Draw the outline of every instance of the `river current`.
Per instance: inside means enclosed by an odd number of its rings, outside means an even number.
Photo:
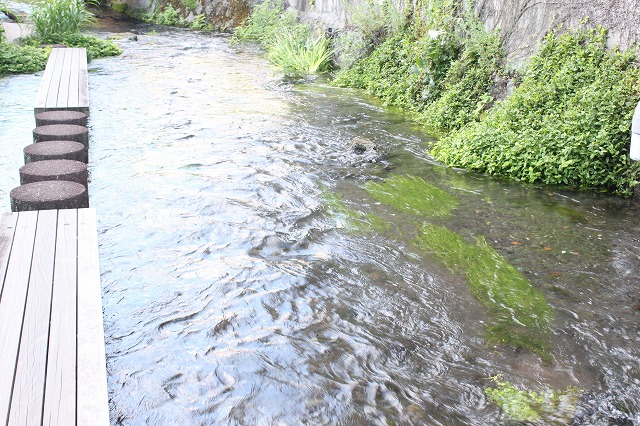
[[[226,36],[132,25],[138,40],[118,39],[124,55],[90,62],[90,203],[97,210],[111,423],[126,425],[337,425],[474,425],[509,424],[509,418],[484,392],[497,376],[520,389],[541,391],[576,389],[570,411],[538,421],[549,424],[640,424],[640,206],[628,199],[504,181],[441,166],[426,154],[432,139],[404,116],[359,91],[332,88],[323,79],[305,83],[285,82],[256,49],[230,45]],[[466,274],[452,268],[447,259],[415,242],[427,223],[459,235],[472,247],[482,242],[519,271],[535,294],[541,294],[552,315],[544,340],[545,355],[486,338],[493,306],[474,291]],[[9,191],[19,183],[17,173],[33,124],[32,105],[40,75],[0,78],[0,206],[9,211]],[[370,188],[402,178],[446,194],[451,212],[426,215],[386,201]],[[351,145],[354,138],[365,138],[377,144],[375,156],[355,154]],[[424,203],[443,204],[419,191],[409,197]]]

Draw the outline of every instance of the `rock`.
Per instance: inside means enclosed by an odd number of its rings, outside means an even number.
[[[350,141],[349,146],[349,151],[358,155],[362,155],[366,153],[369,153],[377,151],[377,145],[372,141],[368,139],[361,137],[355,137]]]

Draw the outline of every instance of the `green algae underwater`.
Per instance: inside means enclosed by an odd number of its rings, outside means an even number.
[[[462,276],[466,281],[472,294],[486,309],[489,320],[485,328],[485,337],[488,344],[501,344],[531,351],[548,363],[551,359],[548,344],[549,328],[554,318],[553,311],[543,294],[534,288],[524,275],[506,260],[481,236],[476,236],[474,241],[469,242],[461,235],[445,227],[430,222],[450,216],[458,204],[456,197],[418,177],[412,176],[392,176],[381,181],[370,181],[364,184],[364,190],[380,204],[409,215],[416,221],[415,235],[411,247],[417,254],[433,257],[453,274]],[[326,191],[325,196],[327,210],[338,220],[338,226],[350,233],[366,233],[377,232],[383,234],[390,229],[383,219],[374,213],[362,213],[349,206],[340,195]]]

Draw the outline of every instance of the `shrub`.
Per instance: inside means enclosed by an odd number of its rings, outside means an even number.
[[[77,33],[55,36],[43,41],[40,37],[28,37],[23,40],[23,44],[32,48],[38,48],[44,43],[61,44],[70,47],[82,47],[86,48],[88,61],[99,58],[112,56],[116,56],[122,53],[121,49],[111,40],[105,40],[94,36]]]
[[[11,44],[0,42],[0,77],[7,74],[24,73],[31,73],[39,71],[45,68],[50,49],[45,49],[29,46],[18,46]]]
[[[178,26],[183,27],[188,25],[180,16],[180,12],[176,9],[170,4],[161,11],[155,11],[145,19],[148,22],[160,25],[173,26]]]
[[[438,141],[433,150],[435,157],[447,164],[525,181],[565,185],[587,189],[601,189],[628,195],[638,180],[640,167],[636,164],[632,165],[628,155],[629,130],[633,109],[640,95],[640,69],[633,64],[634,53],[606,50],[606,31],[602,28],[588,30],[583,28],[560,34],[553,32],[546,37],[540,50],[532,59],[521,85],[512,96],[489,112],[483,122],[469,124],[459,132]]]
[[[60,36],[75,33],[79,33],[81,29],[85,28],[94,22],[94,17],[92,13],[88,11],[84,0],[41,0],[36,4],[31,17],[36,33],[42,40],[48,41]],[[97,4],[97,1],[89,0],[89,4]]]
[[[206,16],[203,14],[198,14],[190,24],[190,28],[196,30],[213,30],[213,26],[208,22]]]
[[[275,1],[267,0],[255,7],[245,22],[234,30],[232,41],[237,42],[255,42],[264,47],[283,31],[294,32],[308,31],[303,26],[298,23],[295,16],[291,12],[285,11],[283,6]]]
[[[443,85],[434,91],[434,95],[427,99],[433,100],[417,120],[438,133],[446,133],[460,128],[469,122],[479,120],[484,111],[492,104],[493,100],[489,93],[493,83],[492,76],[497,73],[501,72],[504,54],[500,46],[500,39],[497,33],[486,31],[482,23],[477,20],[469,10],[465,15],[462,25],[465,35],[461,37],[462,51],[460,57],[451,63],[444,78],[439,78]],[[432,65],[430,68],[441,69],[445,68]]]

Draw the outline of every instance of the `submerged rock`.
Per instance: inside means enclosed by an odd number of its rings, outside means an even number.
[[[385,159],[386,155],[375,142],[363,137],[354,137],[349,143],[347,147],[348,152],[347,161],[353,165],[365,163],[376,163]]]

